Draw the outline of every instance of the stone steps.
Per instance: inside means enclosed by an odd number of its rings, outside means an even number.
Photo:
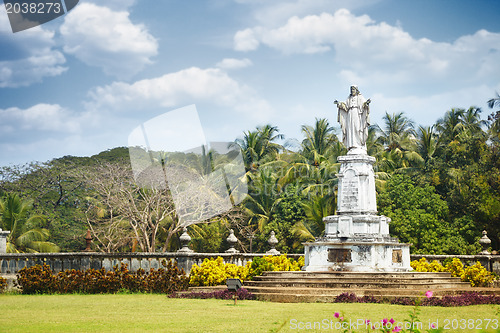
[[[463,282],[458,278],[451,277],[451,274],[446,272],[437,273],[404,272],[398,273],[392,272],[388,273],[378,272],[363,273],[359,272],[264,272],[261,276],[256,277],[253,281],[245,281],[244,287],[260,300],[283,302],[333,302],[337,296],[343,293],[354,293],[357,297],[370,296],[382,299],[388,299],[400,297],[406,297],[414,299],[424,297],[425,291],[432,290],[434,296],[438,297],[458,295],[468,292],[476,292],[487,295],[500,295],[500,289],[494,288],[472,288],[469,283]]]
[[[259,277],[251,282],[256,284],[254,285],[265,284],[281,283],[297,285],[303,284],[306,285],[313,284],[334,285],[336,284],[343,285],[347,284],[352,286],[357,285],[367,285],[374,284],[378,285],[380,283],[389,286],[392,284],[400,285],[405,283],[409,286],[414,285],[429,284],[427,285],[440,284],[449,285],[450,283],[454,285],[457,284],[465,286],[469,285],[469,283],[461,282],[459,278],[452,280],[449,278],[442,277],[434,278],[389,278],[385,279],[359,278],[348,279],[335,277],[331,278],[287,278],[286,281],[282,280],[278,281],[274,278],[270,277]]]
[[[254,281],[244,285],[257,288],[261,286],[279,288],[283,287],[306,288],[337,288],[346,290],[347,289],[372,289],[376,288],[385,289],[400,289],[421,290],[424,285],[426,290],[432,290],[440,288],[460,288],[464,289],[470,287],[469,283],[459,282],[447,282],[425,283],[412,283],[404,282],[400,283],[396,282],[384,282],[374,281],[370,283],[366,282],[358,282],[360,283],[346,281],[342,282],[305,282],[283,281],[270,282]]]

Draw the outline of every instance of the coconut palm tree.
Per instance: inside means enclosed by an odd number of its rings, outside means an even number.
[[[294,248],[300,246],[303,242],[310,241],[314,241],[315,238],[320,236],[324,233],[325,225],[323,218],[330,215],[333,215],[335,208],[334,209],[335,201],[333,196],[318,196],[310,196],[308,200],[303,203],[303,207],[306,214],[306,220],[300,221],[293,225],[292,231],[296,239],[294,244]]]
[[[337,156],[342,153],[342,149],[341,144],[336,135],[334,127],[330,126],[328,120],[323,118],[324,119],[316,119],[315,126],[302,125],[302,132],[305,137],[302,142],[302,150],[301,154],[314,165],[319,165],[319,160],[323,157],[329,158],[332,154]]]
[[[385,146],[387,151],[400,150],[410,150],[410,147],[415,136],[414,125],[413,121],[406,117],[403,112],[389,114],[387,111],[383,119],[385,124],[383,129],[377,125],[377,129],[379,133],[378,141]]]
[[[500,110],[497,110],[492,113],[488,116],[488,120],[490,123],[490,131],[492,135],[492,137],[498,139],[496,140],[500,140]],[[496,107],[500,107],[500,94],[497,93],[497,97],[489,100],[488,103],[489,108],[493,109],[496,105]]]
[[[236,139],[235,144],[239,146],[242,152],[243,159],[245,163],[247,170],[256,170],[263,159],[273,157],[281,151],[283,150],[283,146],[273,141],[284,138],[284,134],[279,134],[279,129],[275,126],[268,125],[259,127],[254,131],[248,131],[244,133],[243,139]]]
[[[482,130],[487,124],[486,120],[481,120],[480,113],[483,111],[479,108],[475,107],[471,107],[464,112],[462,121],[464,126],[464,131],[469,138],[474,136],[479,137],[485,137],[486,133]]]
[[[446,112],[444,117],[439,119],[436,124],[436,128],[439,134],[443,137],[443,141],[447,143],[451,142],[456,140],[458,136],[465,128],[463,120],[465,109],[460,109],[453,108]]]
[[[422,158],[415,150],[415,138],[416,134],[414,128],[414,123],[401,112],[392,115],[386,112],[383,118],[385,124],[383,129],[377,125],[375,128],[380,134],[376,141],[386,149],[375,151],[375,155],[377,162],[376,168],[378,172],[384,172],[389,174],[395,172],[405,172],[413,170],[416,166],[420,166],[423,162]],[[377,147],[373,145],[372,149]]]
[[[500,107],[500,94],[497,93],[497,97],[495,98],[493,98],[487,101],[488,105],[490,108],[494,108],[495,106]]]
[[[433,158],[438,146],[440,142],[440,137],[436,135],[434,126],[428,127],[419,126],[417,138],[417,151],[424,160],[426,164]]]
[[[16,194],[9,193],[0,199],[0,224],[4,230],[11,231],[7,238],[7,252],[13,253],[26,252],[59,252],[59,247],[55,244],[47,241],[50,235],[48,230],[41,227],[46,221],[45,217],[41,215],[30,215],[30,211],[32,207],[32,201],[28,200],[23,200]]]
[[[268,165],[258,169],[255,173],[248,172],[246,177],[250,178],[249,192],[244,201],[243,202],[245,211],[250,217],[248,224],[254,226],[260,231],[262,231],[264,227],[270,220],[280,200],[279,195],[281,190],[278,184],[278,176],[272,166]]]

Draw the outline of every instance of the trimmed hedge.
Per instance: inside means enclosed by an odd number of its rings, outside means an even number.
[[[99,270],[93,269],[88,269],[84,271],[76,270],[66,270],[55,275],[49,266],[45,264],[22,269],[18,272],[17,277],[16,285],[21,288],[23,294],[34,294],[57,293],[65,294],[72,293],[101,294],[99,293],[115,293],[120,291],[135,292],[165,293],[169,294],[173,292],[187,289],[189,280],[182,269],[178,268],[175,262],[162,260],[162,264],[163,268],[157,270],[151,269],[147,274],[142,268],[133,273],[129,271],[126,264],[116,265],[112,271],[106,271],[103,267]]]

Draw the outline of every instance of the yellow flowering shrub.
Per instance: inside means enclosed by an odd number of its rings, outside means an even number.
[[[212,286],[225,284],[227,278],[237,278],[244,280],[247,278],[249,270],[249,265],[245,266],[238,266],[234,264],[224,263],[222,257],[218,257],[215,259],[205,259],[200,266],[196,265],[196,264],[192,266],[190,274],[190,286]]]
[[[190,274],[190,280],[189,284],[192,286],[212,286],[225,284],[227,278],[237,278],[241,280],[245,280],[252,279],[254,276],[259,275],[264,271],[299,271],[304,264],[304,256],[296,260],[289,258],[285,255],[279,256],[272,256],[256,257],[252,262],[248,262],[245,267],[229,263],[224,263],[223,258],[219,257],[210,259],[206,258],[199,267],[197,264],[192,266]]]
[[[265,271],[300,271],[304,264],[304,257],[301,257],[297,260],[288,257],[284,254],[279,256],[273,256],[255,257],[250,266],[249,279],[251,279],[255,276],[260,275]]]
[[[7,284],[7,280],[4,278],[0,276],[0,293],[4,292],[6,290]]]
[[[487,286],[496,279],[496,276],[485,268],[478,262],[471,266],[465,267],[459,258],[453,258],[451,262],[447,263],[444,267],[438,262],[435,260],[430,263],[424,257],[419,260],[413,260],[410,264],[413,269],[418,272],[450,272],[453,277],[460,277],[462,281],[468,282],[473,286]]]
[[[437,261],[435,260],[429,263],[425,257],[424,257],[419,260],[415,260],[410,263],[410,265],[415,271],[420,272],[442,272],[446,271],[445,267]]]
[[[487,286],[495,280],[495,276],[480,264],[480,262],[476,262],[476,264],[469,266],[465,268],[463,273],[461,276],[462,281],[467,281],[471,283],[471,286]]]
[[[460,259],[456,258],[453,258],[452,261],[447,264],[446,264],[445,268],[447,272],[450,272],[453,277],[460,277],[463,275],[464,271],[464,266]]]

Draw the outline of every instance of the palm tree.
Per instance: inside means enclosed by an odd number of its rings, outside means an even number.
[[[296,238],[294,245],[294,249],[299,246],[304,242],[309,241],[314,241],[315,237],[319,237],[324,233],[325,225],[323,218],[330,215],[333,215],[335,208],[334,196],[312,196],[302,205],[306,214],[306,220],[297,222],[293,227],[292,231]]]
[[[269,159],[279,153],[283,148],[281,145],[274,142],[276,140],[285,138],[283,134],[279,134],[279,129],[275,126],[267,125],[258,128],[254,131],[248,131],[244,133],[244,138],[235,140],[235,144],[239,146],[242,152],[243,159],[245,163],[247,170],[256,170],[263,159],[267,157]]]
[[[438,137],[434,131],[434,126],[428,127],[419,126],[418,132],[417,151],[424,160],[426,164],[433,158],[438,146],[440,141],[440,137]]]
[[[488,120],[490,123],[490,131],[493,137],[494,137],[499,140],[500,140],[500,110],[495,111],[488,116]],[[500,107],[500,94],[497,93],[497,97],[489,100],[488,103],[489,108],[493,109],[495,106]]]
[[[366,142],[367,150],[367,154],[371,156],[376,156],[380,151],[385,150],[383,146],[379,141],[377,136],[377,132],[379,127],[377,125],[373,125],[368,128],[368,136]]]
[[[444,117],[439,119],[436,124],[436,128],[443,137],[444,142],[448,143],[456,140],[457,137],[465,128],[463,121],[465,110],[452,108],[451,110],[446,112]]]
[[[56,244],[46,241],[49,237],[49,230],[40,227],[46,220],[44,216],[38,215],[30,215],[29,212],[32,207],[32,201],[27,200],[23,200],[16,194],[9,193],[0,199],[0,224],[3,229],[10,231],[10,233],[7,237],[7,252],[11,253],[28,252],[59,252],[59,248]]]
[[[383,118],[385,125],[383,129],[377,126],[379,133],[378,141],[385,146],[387,151],[398,150],[409,150],[412,140],[415,136],[414,125],[413,121],[406,117],[403,112],[395,113],[391,115],[387,111]]]
[[[500,94],[497,93],[497,97],[495,98],[493,98],[487,101],[488,105],[490,108],[494,108],[496,106],[500,107]]]
[[[414,123],[401,112],[390,115],[387,111],[383,118],[385,123],[384,129],[376,125],[377,130],[380,134],[376,141],[385,147],[385,150],[378,150],[375,155],[377,162],[376,168],[378,172],[391,173],[405,171],[405,172],[413,170],[415,166],[419,166],[423,163],[423,159],[415,150],[415,138]],[[376,145],[371,148],[376,150]]]
[[[468,137],[478,136],[479,137],[485,137],[486,133],[483,130],[483,126],[487,125],[486,121],[480,119],[480,113],[482,112],[480,108],[475,107],[471,107],[466,111],[465,111],[462,118],[462,122],[464,126],[464,131]]]
[[[255,173],[247,173],[247,176],[250,180],[249,192],[244,201],[244,210],[250,217],[248,224],[253,226],[260,231],[262,231],[264,227],[270,220],[280,200],[279,198],[280,190],[278,183],[278,176],[271,166],[267,166],[258,169]]]
[[[302,142],[302,155],[314,165],[319,165],[319,160],[323,157],[327,158],[333,154],[335,158],[342,153],[342,147],[340,142],[335,134],[335,128],[331,127],[327,119],[316,119],[314,127],[305,125],[302,125],[302,131],[305,136],[304,140]]]

